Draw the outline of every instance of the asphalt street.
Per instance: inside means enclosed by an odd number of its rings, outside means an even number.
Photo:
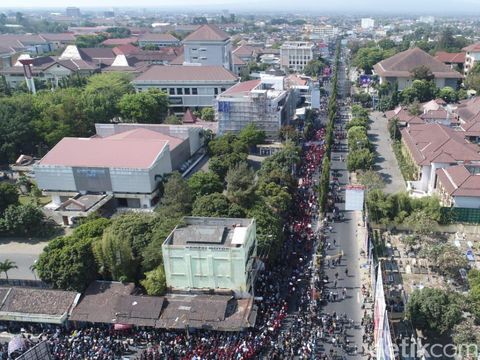
[[[389,136],[387,119],[379,112],[372,112],[370,116],[371,121],[368,133],[370,139],[376,148],[377,156],[375,162],[375,170],[381,174],[386,184],[384,191],[388,193],[394,193],[406,190],[405,182],[401,173],[394,153],[392,148],[392,144]]]
[[[347,330],[348,339],[353,347],[357,346],[358,352],[348,355],[335,348],[340,356],[345,356],[349,359],[360,359],[364,357],[360,354],[362,347],[362,337],[363,333],[361,322],[363,312],[362,307],[360,261],[360,250],[356,237],[358,212],[346,211],[343,201],[335,204],[344,215],[343,221],[333,223],[331,232],[327,232],[327,241],[332,245],[325,255],[333,257],[343,253],[340,264],[335,267],[325,266],[325,273],[330,281],[326,292],[338,293],[338,301],[329,302],[323,309],[323,313],[332,314],[336,311],[337,315],[344,314],[353,321],[353,326]],[[338,180],[341,187],[349,184],[349,174],[346,168],[345,158],[347,154],[347,145],[346,140],[340,140],[341,146],[340,151],[332,151],[331,171],[338,170]],[[345,68],[342,64],[339,70],[339,88],[342,94],[349,94],[349,88],[346,82]],[[336,127],[344,127],[346,120],[337,120]],[[327,343],[324,347],[328,354],[332,345]],[[345,192],[341,190],[340,195],[342,201],[345,197]],[[346,298],[342,299],[342,293],[346,288]],[[339,113],[345,112],[347,108],[340,108]],[[335,288],[336,275],[339,277]],[[344,272],[348,268],[348,275]]]
[[[38,258],[47,242],[40,242],[32,244],[30,243],[10,241],[6,242],[1,241],[0,244],[0,262],[8,259],[14,262],[18,268],[10,270],[8,274],[9,279],[28,280],[37,280],[36,275],[31,271],[31,267]],[[5,279],[5,273],[0,274],[0,279]]]

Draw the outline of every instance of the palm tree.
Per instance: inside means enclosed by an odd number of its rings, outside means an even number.
[[[8,271],[9,271],[13,269],[18,269],[18,266],[12,261],[8,259],[7,258],[4,262],[0,261],[0,273],[5,273],[6,278],[8,281]]]

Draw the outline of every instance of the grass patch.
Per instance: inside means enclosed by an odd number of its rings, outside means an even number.
[[[19,202],[23,205],[31,203],[34,203],[35,201],[34,197],[33,197],[29,195],[20,195],[19,198]],[[51,201],[50,197],[44,196],[42,196],[38,198],[38,202],[39,206],[44,206],[50,202],[52,202]]]

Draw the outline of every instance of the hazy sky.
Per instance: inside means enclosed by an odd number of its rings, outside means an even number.
[[[454,12],[462,12],[472,14],[480,14],[480,0],[333,0],[254,0],[126,0],[20,0],[9,3],[8,7],[54,7],[63,8],[67,6],[90,7],[134,7],[138,8],[147,7],[153,7],[166,10],[183,8],[185,11],[204,8],[206,10],[216,9],[243,10],[249,10],[256,9],[261,10],[309,12],[316,11],[374,12],[411,13],[417,12],[448,15]],[[8,4],[2,0],[0,4],[0,8]]]

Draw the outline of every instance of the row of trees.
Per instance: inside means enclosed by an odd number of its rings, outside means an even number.
[[[94,122],[110,122],[113,118],[120,117],[125,121],[131,121],[145,123],[160,123],[164,121],[168,112],[168,96],[164,93],[154,89],[145,92],[135,93],[128,75],[120,73],[106,73],[92,76],[88,79],[85,86],[58,89],[54,91],[39,91],[35,96],[27,93],[14,93],[10,96],[0,97],[0,164],[12,162],[22,153],[40,156],[65,136],[91,136],[94,132]]]
[[[325,138],[325,145],[326,147],[322,167],[319,185],[319,204],[320,212],[325,212],[327,208],[327,204],[328,194],[330,190],[330,162],[331,152],[334,140],[334,134],[335,120],[337,116],[338,75],[338,71],[340,60],[341,46],[339,41],[337,43],[332,82],[332,91],[329,99],[327,113],[327,122]]]
[[[346,126],[349,152],[347,158],[347,168],[349,171],[366,170],[371,169],[374,163],[375,157],[373,145],[370,141],[367,134],[369,118],[368,117],[368,112],[359,105],[352,105],[352,118]]]

